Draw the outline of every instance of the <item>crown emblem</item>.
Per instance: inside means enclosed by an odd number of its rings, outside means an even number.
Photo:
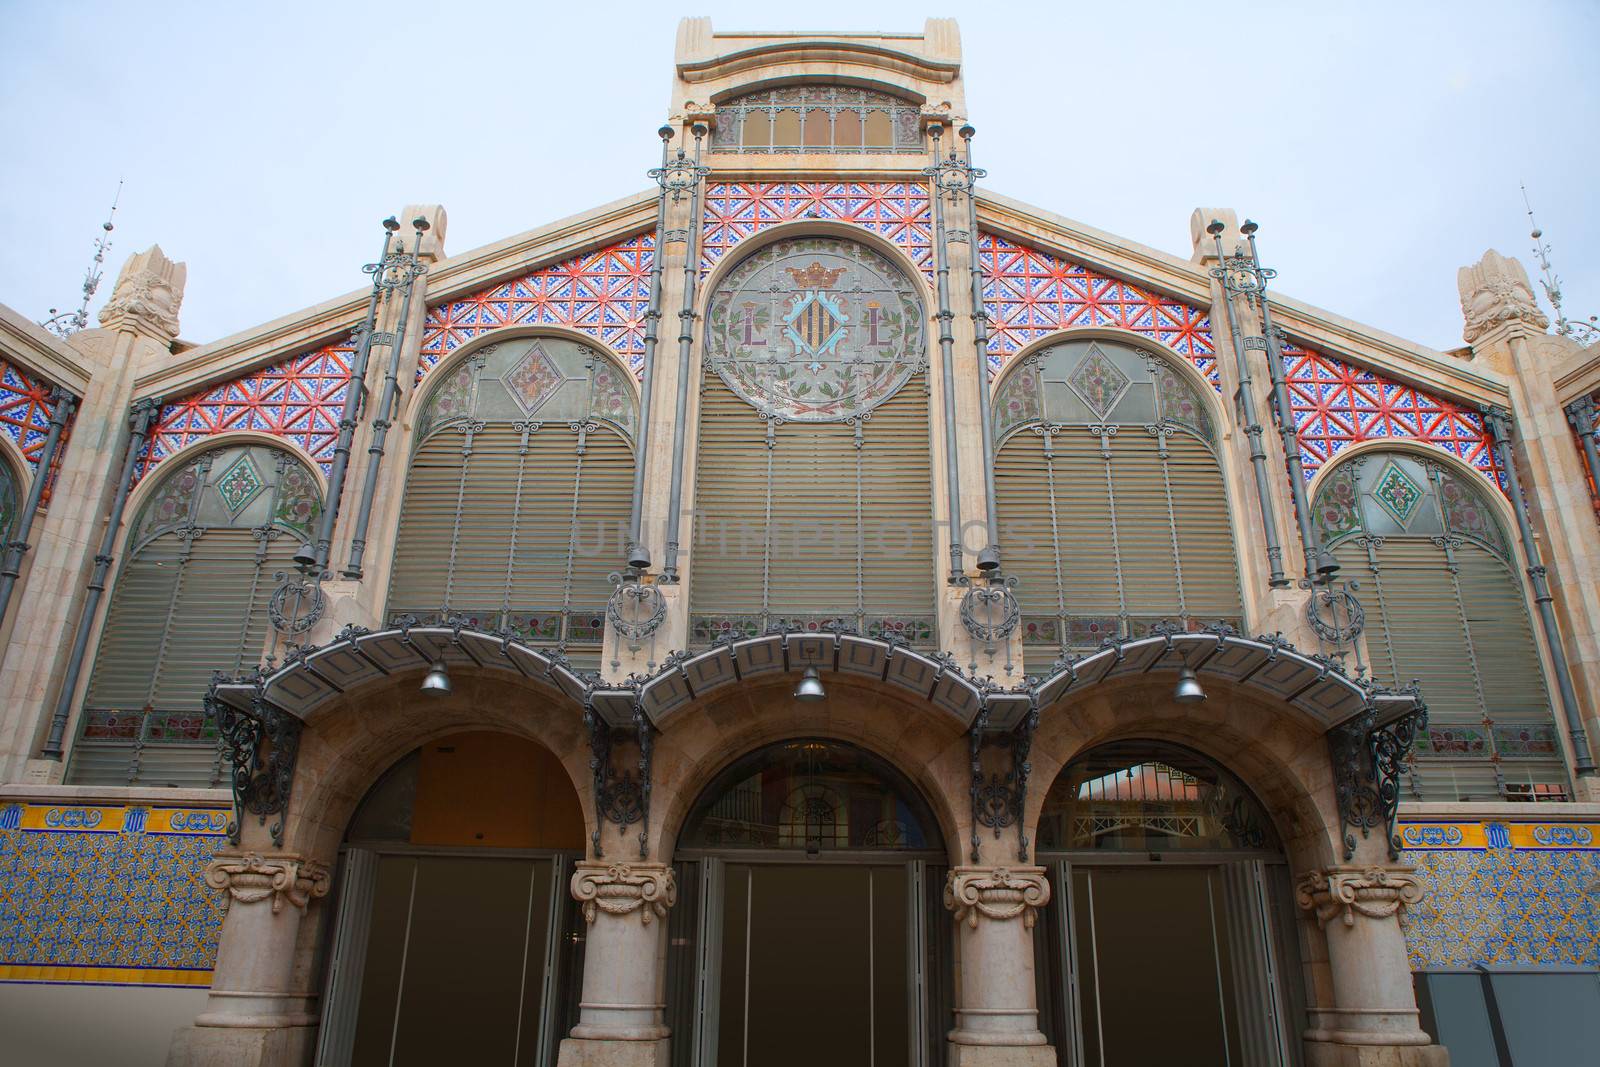
[[[798,286],[808,289],[826,289],[835,286],[846,268],[831,270],[825,268],[818,262],[814,262],[810,266],[803,269],[785,268]]]

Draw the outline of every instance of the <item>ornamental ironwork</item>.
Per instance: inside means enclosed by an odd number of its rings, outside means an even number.
[[[636,574],[625,575],[614,574],[612,580],[616,587],[607,603],[606,614],[613,628],[628,645],[630,651],[638,651],[642,645],[659,627],[665,617],[666,609],[665,598],[654,583],[641,582]]]
[[[894,395],[923,364],[925,356],[922,300],[911,280],[884,257],[854,242],[832,238],[802,238],[778,242],[741,262],[713,293],[707,318],[707,340],[711,366],[732,391],[764,415],[799,422],[838,422],[869,412]]]

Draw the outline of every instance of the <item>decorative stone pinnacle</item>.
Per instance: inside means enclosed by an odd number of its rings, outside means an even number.
[[[976,929],[981,918],[1005,922],[1020,917],[1030,930],[1035,924],[1037,911],[1050,901],[1051,890],[1044,868],[1035,866],[1017,867],[956,866],[949,871],[944,891],[945,906],[954,912],[956,920]]]
[[[1396,915],[1402,909],[1419,903],[1425,895],[1424,887],[1408,867],[1386,867],[1373,865],[1365,867],[1332,867],[1314,871],[1303,877],[1297,887],[1297,900],[1302,909],[1314,912],[1320,927],[1342,912],[1343,925],[1353,926],[1357,915],[1373,919],[1384,919]]]
[[[1549,318],[1539,309],[1526,271],[1518,260],[1503,256],[1491,249],[1475,264],[1458,270],[1458,288],[1464,319],[1463,339],[1470,344],[1492,330],[1503,326],[1520,324],[1532,332],[1542,332],[1549,326]]]
[[[664,918],[676,901],[676,883],[672,868],[666,865],[581,862],[576,865],[571,885],[572,896],[582,904],[586,923],[593,924],[600,913],[620,917],[640,912],[643,925],[650,925],[655,918]]]
[[[108,329],[132,328],[156,337],[167,344],[177,337],[179,326],[178,315],[185,289],[187,268],[185,264],[172,262],[157,245],[131,256],[123,266],[110,298],[99,314],[100,323]]]
[[[204,877],[208,885],[217,890],[226,890],[229,900],[247,905],[270,899],[273,913],[279,913],[285,900],[303,911],[311,899],[327,895],[331,884],[330,872],[325,865],[293,854],[263,854],[252,852],[223,851],[217,854],[204,870]]]

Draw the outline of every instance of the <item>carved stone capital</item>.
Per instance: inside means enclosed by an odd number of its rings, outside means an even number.
[[[1006,867],[956,866],[949,871],[944,891],[945,906],[954,912],[957,922],[965,922],[974,929],[978,927],[980,917],[1003,922],[1021,917],[1027,928],[1035,926],[1037,911],[1049,902],[1051,895],[1050,885],[1044,868],[1036,866]]]
[[[677,891],[672,867],[660,864],[610,864],[586,861],[577,864],[571,883],[572,896],[582,904],[586,922],[593,924],[600,913],[621,917],[639,911],[643,925],[650,925],[656,917],[665,918],[669,909],[675,904]]]
[[[1320,926],[1325,926],[1334,916],[1342,914],[1343,924],[1353,926],[1357,915],[1373,919],[1384,919],[1395,916],[1402,909],[1419,903],[1423,898],[1425,889],[1409,867],[1374,866],[1332,867],[1314,871],[1302,877],[1297,887],[1297,899],[1301,908],[1314,913]]]
[[[204,878],[212,888],[227,891],[230,903],[254,904],[270,899],[273,913],[280,912],[285,900],[303,911],[312,898],[326,896],[331,886],[330,872],[324,864],[292,854],[225,851],[217,854],[204,870]]]
[[[1458,287],[1464,319],[1463,338],[1470,344],[1499,326],[1520,323],[1533,332],[1543,332],[1549,323],[1547,316],[1540,310],[1526,272],[1520,262],[1489,249],[1478,263],[1458,270]]]
[[[172,262],[157,245],[145,251],[130,257],[121,270],[112,294],[98,316],[102,325],[111,329],[127,327],[139,330],[169,343],[178,336],[179,314],[186,282],[186,264]]]

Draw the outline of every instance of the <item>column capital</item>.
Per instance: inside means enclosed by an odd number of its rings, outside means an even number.
[[[331,885],[330,871],[325,864],[290,853],[262,853],[232,850],[218,852],[204,870],[205,881],[214,889],[226,890],[230,903],[254,904],[270,899],[272,913],[280,912],[285,900],[303,912],[311,899],[327,895]]]
[[[1050,902],[1051,890],[1045,868],[1037,866],[956,866],[949,871],[944,891],[944,903],[955,915],[956,920],[976,929],[981,918],[1003,922],[1021,917],[1026,928],[1035,926],[1037,911]]]
[[[571,886],[572,897],[582,904],[586,922],[593,925],[600,913],[621,917],[638,912],[644,925],[649,926],[655,918],[665,918],[669,909],[675,904],[677,892],[674,872],[670,866],[662,864],[634,864],[581,861],[575,865]]]
[[[1335,866],[1312,871],[1301,878],[1297,887],[1297,897],[1300,908],[1314,913],[1321,927],[1341,912],[1344,926],[1353,926],[1357,915],[1373,919],[1386,919],[1397,915],[1399,911],[1420,902],[1426,893],[1423,884],[1414,876],[1414,867],[1369,865],[1365,866]]]

